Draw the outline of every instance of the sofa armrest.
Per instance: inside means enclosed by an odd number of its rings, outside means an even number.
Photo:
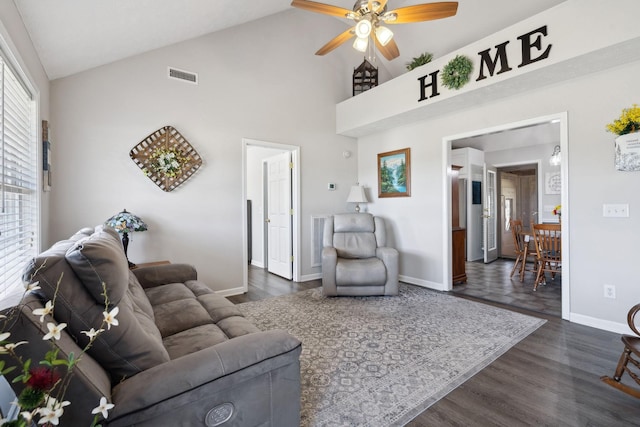
[[[333,247],[324,247],[322,251],[322,282],[323,294],[329,296],[337,296],[336,268],[337,266],[337,250]]]
[[[132,270],[143,288],[149,288],[171,283],[183,283],[190,280],[197,280],[197,272],[193,266],[186,264],[167,264],[157,266],[143,267]]]
[[[381,247],[376,249],[376,256],[383,261],[387,271],[387,280],[385,284],[385,295],[397,295],[399,290],[398,287],[399,265],[399,253],[395,248],[385,247]]]
[[[301,350],[301,342],[283,330],[274,330],[240,336],[154,367],[123,381],[114,387],[112,394],[113,402],[116,406],[109,417],[109,424],[119,425],[118,419],[128,420],[123,425],[131,424],[128,419],[130,415],[143,410],[149,411],[155,416],[164,411],[169,411],[171,405],[166,402],[174,399],[180,400],[175,405],[201,397],[198,389],[217,381],[222,381],[227,377],[240,373],[240,378],[235,378],[228,388],[237,387],[240,380],[245,381],[276,369],[293,363],[297,366],[298,384],[299,388],[299,357]],[[215,387],[216,393],[225,388]],[[135,422],[143,422],[139,419]]]

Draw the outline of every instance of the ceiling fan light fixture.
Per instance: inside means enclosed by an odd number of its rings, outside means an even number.
[[[393,32],[389,29],[385,27],[379,26],[378,26],[375,31],[376,37],[378,41],[382,46],[386,46],[391,40],[393,37]]]
[[[397,13],[393,12],[389,12],[379,17],[380,20],[384,22],[391,23],[397,20],[398,16]]]
[[[357,37],[354,42],[353,44],[353,48],[361,52],[365,52],[367,50],[368,44],[368,37]]]
[[[355,29],[355,33],[358,38],[363,38],[367,39],[370,34],[372,29],[372,22],[367,19],[362,19],[356,24]]]

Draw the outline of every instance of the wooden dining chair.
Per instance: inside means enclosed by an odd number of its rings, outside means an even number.
[[[533,291],[536,291],[539,283],[546,283],[545,273],[549,272],[553,281],[556,274],[561,272],[562,259],[561,258],[561,228],[560,224],[533,224],[534,245],[536,250],[537,258],[537,273]]]
[[[511,230],[514,242],[514,250],[516,255],[516,259],[510,275],[511,278],[519,267],[519,274],[521,283],[524,279],[524,273],[526,270],[526,264],[529,259],[534,262],[534,269],[530,271],[538,272],[535,266],[537,257],[535,251],[530,246],[530,242],[526,233],[524,233],[523,225],[521,220],[509,220],[509,226]]]
[[[606,376],[602,376],[601,380],[607,384],[637,398],[640,398],[640,389],[621,382],[622,377],[625,372],[640,386],[640,332],[636,326],[635,317],[640,310],[640,303],[630,309],[628,313],[627,320],[629,327],[636,335],[622,335],[621,339],[624,345],[624,349],[617,366],[613,377]]]

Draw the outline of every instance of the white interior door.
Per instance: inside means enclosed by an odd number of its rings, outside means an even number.
[[[287,152],[266,159],[268,174],[268,214],[266,219],[268,226],[268,271],[290,280],[292,279],[292,206],[291,189],[292,185],[291,166],[291,153]]]
[[[485,198],[483,208],[483,229],[484,233],[483,238],[484,262],[488,263],[496,260],[498,255],[497,244],[497,209],[498,205],[497,198],[497,171],[496,167],[488,165],[485,162],[484,166]]]

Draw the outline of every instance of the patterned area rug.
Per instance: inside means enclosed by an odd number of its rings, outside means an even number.
[[[301,426],[396,426],[405,424],[482,369],[543,324],[544,320],[414,286],[401,284],[399,297],[323,297],[319,288],[261,301],[238,304],[239,309],[262,330],[285,329],[302,341],[301,367],[302,389]]]

